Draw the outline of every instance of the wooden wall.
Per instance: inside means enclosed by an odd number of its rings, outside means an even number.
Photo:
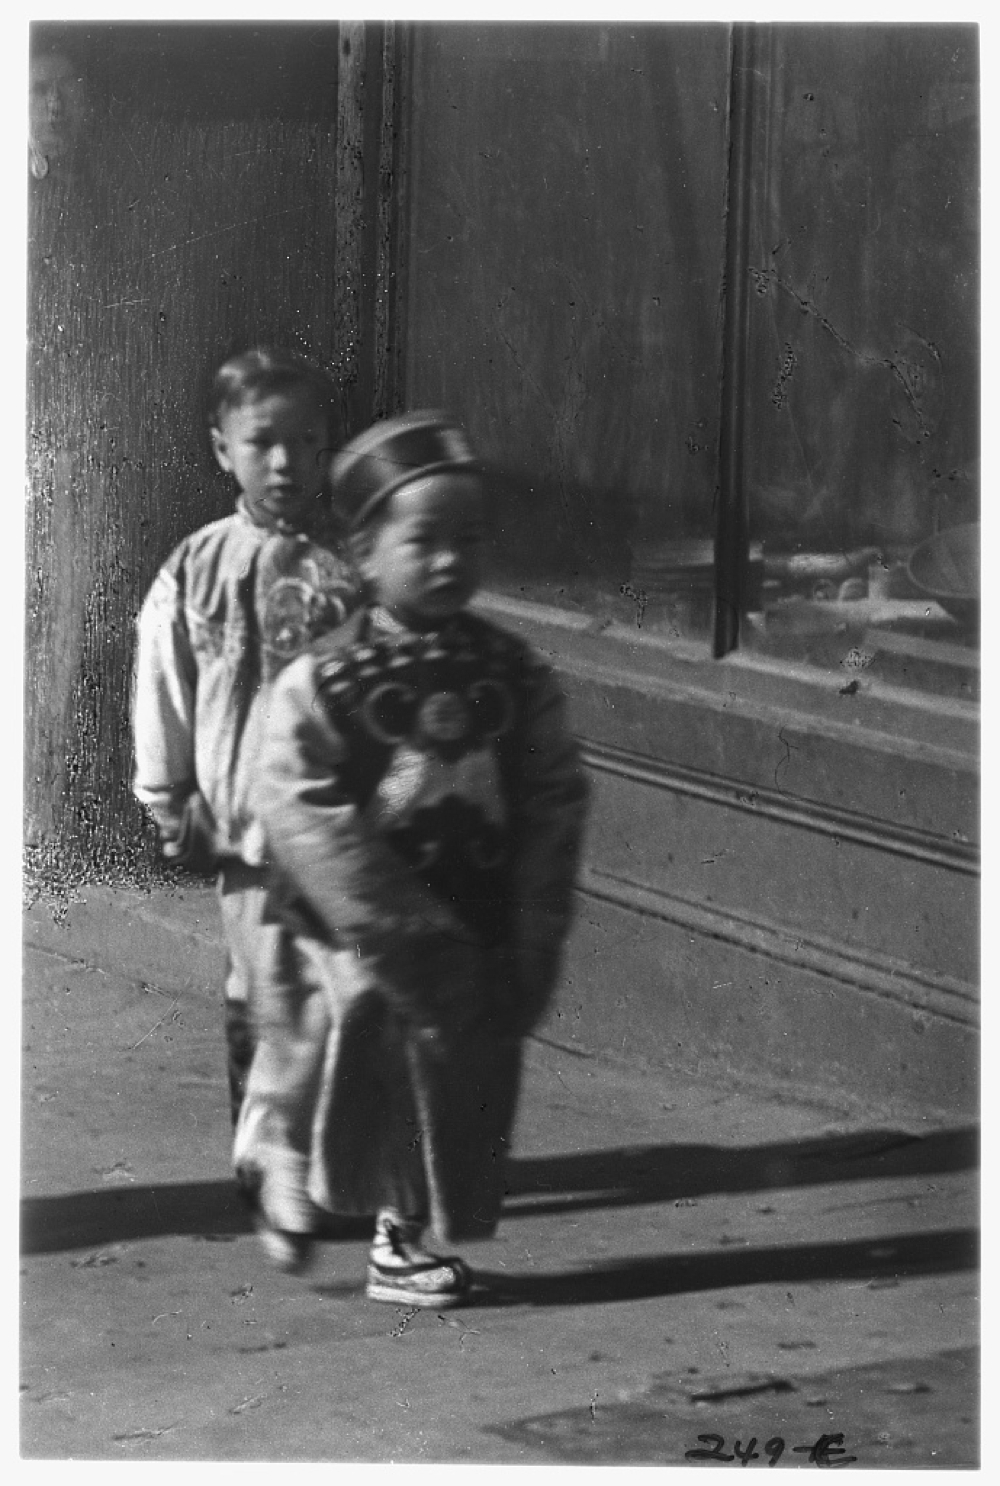
[[[231,509],[233,493],[210,457],[203,412],[207,379],[224,357],[255,343],[277,342],[312,356],[338,379],[344,432],[368,420],[391,393],[383,324],[380,371],[375,359],[379,166],[385,27],[80,25],[34,27],[34,55],[68,58],[76,84],[72,113],[61,120],[62,141],[42,175],[29,175],[29,350],[26,701],[26,834],[29,856],[51,874],[119,875],[147,872],[154,859],[149,836],[130,794],[129,685],[135,612],[158,566],[183,534]]]

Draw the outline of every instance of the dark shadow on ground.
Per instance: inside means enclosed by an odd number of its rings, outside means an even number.
[[[193,1236],[209,1241],[226,1241],[253,1230],[251,1212],[233,1181],[212,1181],[81,1191],[51,1196],[24,1199],[21,1204],[21,1253],[31,1255],[97,1247],[105,1244],[169,1236]],[[369,1219],[330,1220],[330,1238],[368,1238],[372,1225]]]
[[[561,1213],[576,1209],[651,1204],[715,1194],[878,1180],[975,1169],[979,1162],[979,1130],[975,1125],[920,1136],[888,1129],[745,1147],[721,1147],[705,1145],[667,1145],[630,1147],[552,1157],[512,1159],[508,1168],[506,1209],[511,1215]]]
[[[512,1159],[508,1166],[506,1212],[510,1216],[542,1215],[576,1210],[673,1202],[712,1194],[887,1179],[976,1168],[978,1160],[978,1131],[971,1127],[917,1137],[890,1130],[748,1147],[692,1145],[630,1147],[548,1157]],[[22,1253],[37,1254],[168,1235],[189,1235],[222,1240],[251,1231],[250,1213],[231,1180],[106,1188],[22,1200]],[[324,1238],[365,1239],[371,1231],[370,1219],[331,1219]]]
[[[738,1252],[657,1255],[593,1262],[565,1272],[520,1274],[475,1270],[478,1291],[472,1303],[489,1307],[546,1307],[620,1302],[735,1287],[852,1280],[888,1286],[905,1278],[977,1269],[978,1265],[978,1233],[971,1228],[937,1232],[894,1235],[875,1239],[742,1250]],[[347,1282],[315,1286],[318,1293],[334,1297],[357,1287]]]

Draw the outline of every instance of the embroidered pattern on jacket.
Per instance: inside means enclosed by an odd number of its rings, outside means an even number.
[[[351,760],[367,760],[373,775],[360,803],[366,818],[390,838],[414,866],[428,873],[428,880],[450,898],[476,902],[500,887],[494,879],[506,862],[510,819],[504,790],[500,754],[504,739],[513,731],[520,708],[522,648],[505,638],[462,628],[429,642],[407,638],[392,644],[372,637],[320,667],[320,694],[333,724],[351,739]]]
[[[320,635],[342,625],[356,600],[357,584],[353,571],[345,561],[331,551],[315,546],[302,536],[271,535],[261,549],[257,565],[255,606],[261,641],[264,679],[269,679]]]

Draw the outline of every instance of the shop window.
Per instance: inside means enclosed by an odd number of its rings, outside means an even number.
[[[850,688],[889,683],[972,700],[978,693],[979,544],[978,383],[978,151],[975,29],[970,27],[765,27],[757,42],[765,86],[757,90],[751,173],[745,460],[755,598],[743,623],[741,642],[756,650],[837,670]]]
[[[934,691],[960,702],[976,697],[978,669],[978,155],[975,27],[965,26],[425,26],[415,32],[408,243],[407,400],[456,409],[495,469],[492,588],[717,656],[733,648],[832,673],[849,692],[884,685]],[[752,66],[745,51],[747,150],[735,158],[734,61],[741,61],[738,32],[752,33]],[[734,583],[718,560],[739,571],[734,622],[719,624]],[[740,290],[746,307],[735,338],[725,317]]]
[[[728,39],[726,26],[492,26],[416,27],[409,199],[407,398],[411,405],[446,405],[461,414],[494,471],[490,586],[506,594],[666,637],[696,636],[707,656],[713,607],[714,498],[719,431],[720,285],[723,273]]]

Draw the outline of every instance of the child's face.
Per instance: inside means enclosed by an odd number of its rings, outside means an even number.
[[[380,523],[360,564],[380,603],[395,617],[413,629],[434,628],[465,607],[478,587],[480,555],[484,521],[482,495],[477,478],[466,474],[435,474],[405,486],[391,497],[389,509]]]
[[[331,451],[325,415],[317,400],[307,389],[293,390],[260,397],[225,411],[211,436],[217,460],[223,469],[235,476],[252,519],[266,526],[280,521],[296,527],[304,519],[325,484]]]

